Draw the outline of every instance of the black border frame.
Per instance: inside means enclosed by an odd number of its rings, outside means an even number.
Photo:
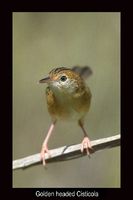
[[[46,188],[47,191],[72,191],[76,190],[89,191],[95,191],[99,192],[99,197],[95,198],[88,198],[90,199],[105,200],[120,198],[128,195],[127,190],[127,164],[125,163],[125,159],[127,156],[125,151],[127,146],[127,140],[124,132],[127,131],[127,114],[126,116],[127,95],[128,89],[127,84],[128,80],[127,73],[127,68],[124,66],[127,66],[127,32],[126,34],[127,26],[127,10],[123,3],[115,2],[114,8],[112,8],[112,1],[105,2],[104,7],[100,0],[95,4],[91,5],[92,1],[87,7],[82,0],[82,3],[75,2],[74,8],[70,8],[68,4],[70,2],[62,2],[59,7],[54,5],[52,1],[46,1],[43,6],[34,4],[32,1],[32,5],[27,5],[26,9],[20,1],[16,6],[13,2],[12,5],[7,3],[4,7],[3,11],[2,23],[2,37],[1,35],[2,43],[2,51],[1,53],[2,57],[1,74],[3,79],[1,83],[3,85],[1,95],[3,102],[1,103],[2,107],[2,124],[3,128],[1,132],[2,136],[1,145],[2,149],[1,154],[2,167],[1,170],[2,174],[1,178],[2,182],[2,189],[1,195],[3,194],[10,197],[14,197],[32,199],[36,198],[35,194],[36,190],[43,191],[43,189],[37,188],[12,188],[12,130],[12,91],[13,93],[12,86],[13,88],[12,81],[12,45],[12,12],[31,12],[47,12],[52,11],[57,12],[58,11],[65,12],[70,11],[83,12],[121,12],[121,133],[122,137],[121,160],[121,188]],[[58,8],[63,5],[62,9]]]

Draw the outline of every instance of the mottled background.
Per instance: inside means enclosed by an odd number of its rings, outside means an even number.
[[[46,85],[41,84],[37,84],[37,81],[42,78],[54,67],[80,65],[90,65],[93,71],[93,76],[87,82],[91,89],[92,93],[92,102],[90,111],[87,116],[85,126],[89,134],[91,139],[97,139],[114,135],[120,133],[120,13],[60,13],[33,13],[25,13],[15,12],[13,15],[13,159],[17,159],[23,157],[39,152],[43,141],[51,121],[47,109],[45,97],[45,91]],[[71,161],[48,164],[46,169],[41,165],[34,166],[23,170],[17,170],[13,172],[13,187],[106,187],[120,187],[120,147],[102,151],[92,155],[90,160],[87,156]],[[59,122],[49,142],[49,148],[54,148],[75,143],[80,143],[84,135],[76,123]]]

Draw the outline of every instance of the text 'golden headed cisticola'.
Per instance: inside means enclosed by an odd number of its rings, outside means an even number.
[[[91,101],[91,93],[89,88],[86,84],[85,81],[92,73],[91,69],[87,66],[83,67],[76,66],[71,68],[61,67],[55,68],[49,72],[49,75],[43,79],[40,80],[39,83],[46,83],[49,85],[46,89],[46,95],[48,110],[52,119],[52,122],[42,146],[41,153],[41,158],[43,161],[44,166],[45,164],[45,153],[48,153],[50,157],[48,146],[47,147],[48,141],[57,121],[60,120],[76,120],[83,131],[84,135],[84,138],[81,144],[81,152],[83,152],[84,148],[89,156],[89,149],[91,149],[91,143],[86,131],[85,132],[84,125],[84,119],[86,115],[89,110]]]

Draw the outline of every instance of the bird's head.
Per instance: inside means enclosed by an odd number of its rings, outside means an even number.
[[[60,67],[58,68],[54,68],[54,69],[50,71],[48,76],[40,80],[39,83],[47,83],[53,90],[57,90],[66,93],[72,93],[83,88],[85,85],[84,77],[79,73],[77,71],[77,66],[75,69],[75,67],[71,69],[72,68]]]
[[[80,78],[79,74],[75,73],[75,72],[68,68],[62,67],[58,68],[55,68],[51,71],[50,71],[48,76],[43,79],[40,80],[39,83],[46,83],[54,90],[58,90],[62,92],[68,92],[70,93],[75,91],[79,86],[80,82],[82,82],[83,81],[81,77]]]

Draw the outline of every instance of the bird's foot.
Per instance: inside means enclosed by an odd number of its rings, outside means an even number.
[[[43,167],[44,166],[46,165],[45,158],[45,153],[47,153],[50,158],[50,153],[46,144],[44,145],[43,145],[40,153],[41,159],[43,163]]]
[[[89,150],[92,149],[92,146],[89,138],[87,136],[85,137],[84,138],[81,144],[81,152],[83,153],[84,150],[86,150],[88,156],[90,156],[90,154]]]

